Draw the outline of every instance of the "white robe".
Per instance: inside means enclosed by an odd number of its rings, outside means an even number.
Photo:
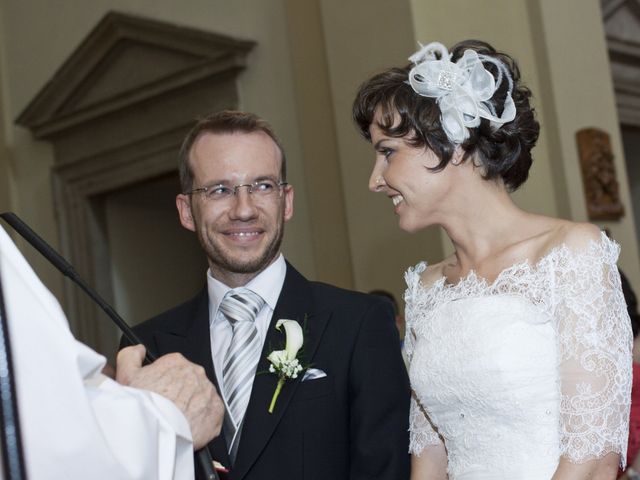
[[[24,452],[28,477],[32,479],[78,480],[161,479],[193,479],[193,453],[190,429],[184,416],[172,402],[158,394],[123,386],[101,374],[106,359],[74,338],[58,302],[37,277],[4,230],[0,229],[0,272],[9,327]]]

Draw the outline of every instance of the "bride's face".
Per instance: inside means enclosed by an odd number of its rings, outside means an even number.
[[[388,137],[377,125],[377,114],[370,128],[371,140],[375,150],[375,163],[369,181],[369,189],[374,192],[384,194],[389,197],[398,216],[400,228],[408,232],[414,232],[431,225],[439,223],[439,214],[443,211],[440,207],[446,204],[447,196],[450,191],[452,165],[448,164],[443,171],[435,172],[428,169],[438,165],[440,159],[427,147],[413,147],[403,138]]]

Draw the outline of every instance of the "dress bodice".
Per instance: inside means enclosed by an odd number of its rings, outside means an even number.
[[[615,265],[617,246],[604,237],[601,243],[592,242],[586,252],[576,253],[565,247],[556,248],[534,266],[526,262],[507,268],[491,285],[472,273],[456,285],[448,285],[443,278],[426,287],[419,278],[426,266],[422,263],[407,272],[406,310],[409,369],[413,392],[411,420],[411,452],[418,455],[425,446],[444,441],[447,450],[449,479],[517,478],[551,479],[561,454],[577,462],[600,457],[612,450],[625,455],[630,385],[630,329]]]
[[[541,471],[539,478],[551,478],[559,457],[558,438],[559,381],[556,366],[556,348],[554,331],[549,321],[528,302],[517,296],[503,295],[494,297],[467,298],[442,305],[416,343],[410,371],[411,382],[421,403],[427,407],[429,416],[446,442],[449,458],[450,476],[463,479],[465,474],[481,479],[481,472],[502,471],[515,467],[517,471]]]

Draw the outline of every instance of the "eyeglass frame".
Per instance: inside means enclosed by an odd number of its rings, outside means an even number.
[[[263,183],[266,181],[273,182],[281,193],[282,189],[290,184],[285,181],[277,181],[270,178],[263,178],[247,184],[240,184],[233,186],[227,186],[221,183],[219,183],[212,185],[196,188],[184,193],[184,195],[191,196],[196,193],[204,193],[207,200],[221,200],[230,199],[236,197],[240,187],[247,187],[247,191],[249,195],[253,195],[253,189],[257,187],[259,183]],[[224,188],[233,192],[231,196],[215,199],[206,195],[208,191],[217,188]]]

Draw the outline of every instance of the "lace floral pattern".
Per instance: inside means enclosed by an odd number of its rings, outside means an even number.
[[[502,419],[521,430],[536,429],[541,433],[548,424],[554,432],[543,433],[556,444],[544,446],[557,464],[558,454],[577,464],[612,452],[619,453],[625,463],[631,383],[631,331],[616,264],[620,248],[603,234],[600,241],[590,241],[586,248],[574,250],[564,245],[555,248],[532,266],[526,261],[507,268],[490,284],[472,272],[456,285],[447,284],[443,277],[428,287],[422,284],[420,276],[427,266],[423,261],[404,274],[408,287],[405,293],[407,330],[405,342],[414,393],[411,404],[411,453],[419,454],[425,446],[445,441],[448,450],[450,470],[463,469],[465,464],[478,464],[472,449],[492,448],[482,444],[509,432],[500,432]],[[503,385],[499,383],[503,372],[477,373],[485,364],[482,357],[491,344],[492,363],[517,364],[518,350],[508,350],[508,342],[518,342],[518,349],[530,350],[530,372],[517,373]],[[517,397],[532,383],[531,377],[540,382],[544,398]],[[504,448],[514,447],[514,455],[528,446],[511,441]],[[472,447],[455,451],[456,442],[469,443]],[[448,404],[460,409],[455,417],[447,412]],[[496,388],[501,389],[501,397],[489,401]],[[472,393],[482,392],[486,388],[485,398],[472,397]],[[481,458],[492,458],[485,450]],[[545,356],[553,359],[544,366]]]

